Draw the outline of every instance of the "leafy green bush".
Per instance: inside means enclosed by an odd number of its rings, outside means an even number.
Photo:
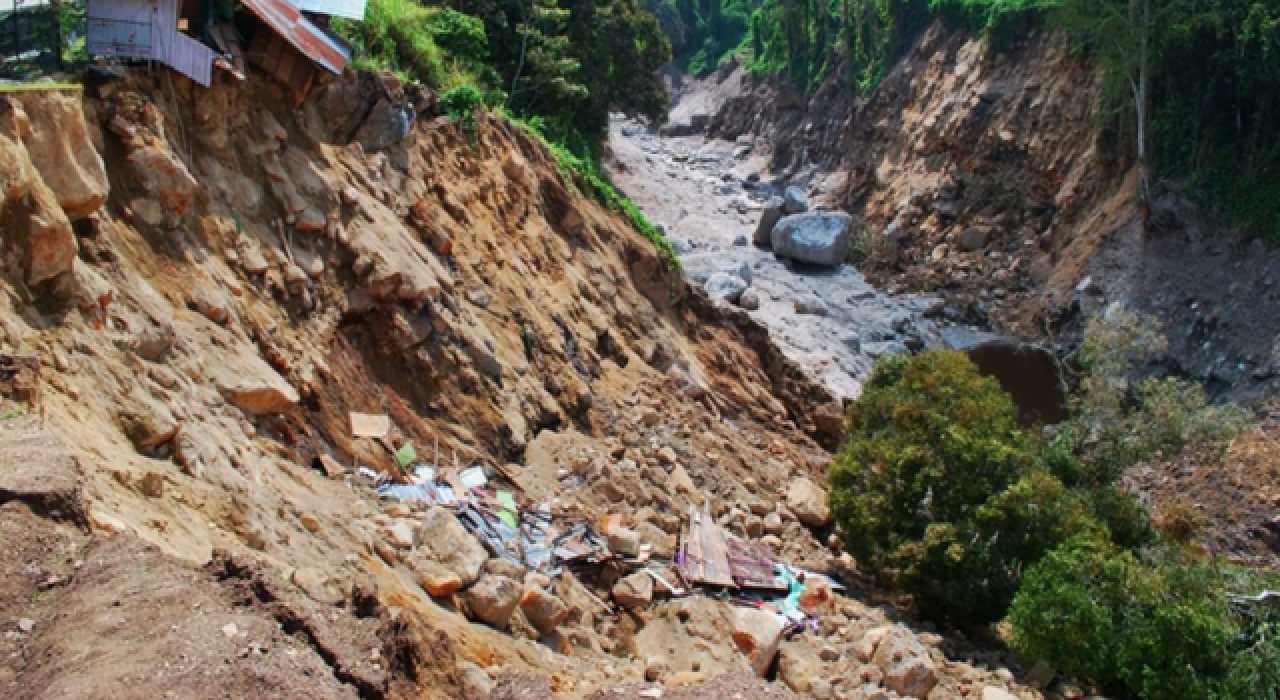
[[[1065,674],[1085,677],[1111,687],[1121,686],[1148,700],[1175,700],[1185,698],[1274,698],[1280,675],[1280,644],[1274,620],[1264,611],[1237,614],[1229,608],[1224,579],[1211,568],[1176,549],[1159,549],[1144,559],[1096,538],[1076,537],[1055,549],[1030,568],[1010,610],[1014,648],[1027,657],[1049,659]]]
[[[912,357],[891,356],[880,361],[848,416],[848,440],[830,468],[831,507],[860,568],[911,590],[924,613],[959,623],[985,622],[1000,618],[1017,589],[1021,570],[1070,532],[1102,528],[1094,519],[1088,500],[1071,493],[1045,468],[1044,445],[1018,428],[1016,407],[995,380],[981,376],[966,356],[955,352],[931,351]]]
[[[476,17],[448,8],[432,8],[426,25],[436,44],[459,58],[477,62],[485,60],[488,53],[488,41],[483,21]]]
[[[476,110],[483,106],[483,99],[479,90],[471,85],[459,85],[447,91],[440,99],[440,104],[451,121],[470,137],[474,138],[477,126],[476,117]]]

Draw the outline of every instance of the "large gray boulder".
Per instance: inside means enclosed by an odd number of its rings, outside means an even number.
[[[851,241],[851,215],[836,210],[789,215],[781,219],[774,228],[771,235],[772,247],[775,255],[814,265],[837,267],[845,260]]]
[[[760,246],[768,246],[772,244],[771,234],[777,223],[785,215],[784,200],[779,197],[772,197],[763,211],[757,227],[753,235],[753,244]]]

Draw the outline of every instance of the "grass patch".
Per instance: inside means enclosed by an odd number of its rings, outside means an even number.
[[[63,90],[73,90],[78,91],[82,90],[83,86],[76,83],[58,82],[0,82],[0,94],[11,93]]]

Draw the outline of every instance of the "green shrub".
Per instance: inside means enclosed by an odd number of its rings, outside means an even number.
[[[440,104],[452,122],[471,138],[475,137],[477,127],[476,116],[476,110],[483,106],[483,99],[480,91],[474,85],[459,85],[447,91],[440,99]]]
[[[914,594],[924,614],[961,623],[988,622],[1002,616],[1019,583],[1021,570],[1070,532],[1102,529],[1094,519],[1089,500],[1071,493],[1045,467],[1043,444],[1018,428],[1016,407],[993,379],[982,377],[964,354],[933,350],[911,358],[896,356],[881,359],[848,417],[848,440],[830,468],[831,508],[860,567],[887,582],[899,583]]]
[[[1177,549],[1162,549],[1149,553],[1145,559],[1097,538],[1076,537],[1055,549],[1029,570],[1010,610],[1014,649],[1026,657],[1048,659],[1064,674],[1088,678],[1106,686],[1121,687],[1148,700],[1274,698],[1280,675],[1280,643],[1277,639],[1275,622],[1266,611],[1233,612],[1228,603],[1224,579],[1211,568]]]
[[[432,8],[426,25],[434,39],[435,43],[458,58],[478,62],[484,60],[488,53],[488,42],[483,21],[476,17],[447,8]]]
[[[1082,375],[1072,402],[1073,416],[1062,428],[1061,441],[1070,445],[1070,450],[1082,456],[1085,467],[1084,481],[1097,484],[1114,482],[1126,468],[1147,459],[1175,457],[1189,451],[1197,459],[1216,462],[1226,448],[1251,423],[1248,412],[1235,405],[1210,406],[1201,387],[1179,379],[1147,379],[1132,384],[1127,378],[1164,353],[1167,343],[1153,319],[1113,306],[1104,314],[1088,321],[1079,354]]]

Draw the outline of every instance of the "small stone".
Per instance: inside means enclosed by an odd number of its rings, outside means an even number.
[[[613,587],[611,592],[614,599],[621,606],[631,608],[644,606],[651,602],[653,593],[653,579],[648,573],[641,571],[629,575],[619,580]]]
[[[810,683],[808,693],[817,700],[829,700],[834,697],[834,691],[831,682],[824,679],[813,679]]]
[[[794,301],[793,306],[796,313],[808,315],[827,316],[830,311],[828,305],[820,298],[816,295],[812,294],[808,294]]]
[[[385,532],[390,543],[396,548],[405,550],[414,548],[415,540],[412,528],[407,522],[398,522],[387,528]]]
[[[984,686],[982,693],[982,700],[1019,700],[1016,696],[1001,688],[994,686]]]
[[[758,292],[755,287],[749,287],[743,291],[738,301],[738,305],[742,308],[749,311],[758,310],[761,304]]]
[[[644,676],[645,680],[649,682],[654,682],[658,681],[668,673],[668,666],[666,661],[663,657],[653,656],[647,659],[645,667]]]
[[[466,601],[472,616],[498,629],[505,629],[512,615],[521,601],[523,593],[522,585],[504,576],[485,574],[466,593]]]
[[[565,620],[569,613],[569,608],[557,597],[536,586],[527,586],[520,604],[521,609],[531,624],[541,633],[548,634],[555,631]]]
[[[25,634],[30,634],[33,630],[35,626],[35,621],[30,618],[20,618],[17,622],[17,627],[19,631]]]
[[[232,638],[238,634],[238,626],[234,623],[229,623],[221,627],[221,630],[225,637]]]
[[[611,551],[625,557],[638,557],[640,541],[638,533],[634,530],[627,528],[615,527],[607,535],[608,546]]]

